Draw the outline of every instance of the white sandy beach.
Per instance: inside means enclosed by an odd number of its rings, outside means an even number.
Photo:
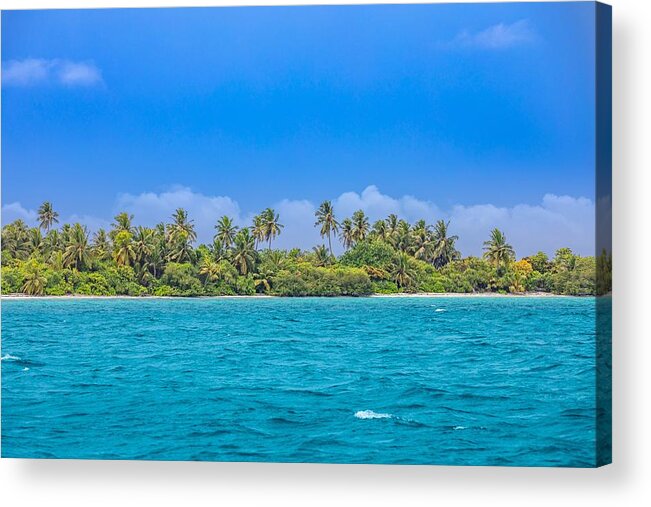
[[[263,294],[249,295],[197,296],[186,297],[180,296],[155,296],[151,295],[143,296],[129,296],[125,295],[107,296],[92,295],[34,296],[19,294],[10,294],[6,295],[0,295],[0,299],[5,300],[87,300],[136,299],[140,300],[147,299],[258,299],[281,298],[284,296],[276,296]],[[407,293],[385,294],[374,294],[361,297],[380,298],[385,298],[389,299],[396,298],[557,298],[580,297],[589,297],[587,296],[578,296],[562,295],[540,292],[528,292],[530,293],[512,294],[486,293]],[[349,296],[339,296],[342,297],[351,297]],[[329,297],[323,297],[325,300]]]

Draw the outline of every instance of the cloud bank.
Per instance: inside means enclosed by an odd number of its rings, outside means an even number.
[[[472,48],[488,50],[500,50],[532,42],[536,39],[536,34],[528,20],[524,19],[510,24],[500,23],[488,27],[480,31],[474,32],[466,30],[459,32],[455,38],[447,44],[448,47],[467,48]]]
[[[78,62],[62,59],[38,59],[31,58],[20,60],[11,60],[2,63],[2,86],[31,86],[41,84],[54,84],[72,87],[79,86],[91,86],[103,83],[101,72],[92,62]]]
[[[492,204],[456,205],[447,210],[439,208],[434,203],[411,196],[394,197],[383,193],[375,185],[370,185],[361,192],[346,192],[332,199],[334,210],[339,221],[361,208],[372,222],[393,213],[411,222],[422,219],[431,224],[439,219],[450,220],[450,232],[459,236],[458,247],[464,255],[481,255],[483,243],[488,237],[492,228],[497,227],[503,230],[519,256],[526,256],[541,250],[551,255],[559,248],[566,246],[583,255],[594,254],[595,230],[595,203],[587,198],[547,194],[537,204],[521,204],[510,207],[499,207]],[[168,221],[176,208],[181,207],[187,209],[196,226],[199,242],[210,243],[214,234],[214,226],[219,217],[227,215],[233,218],[238,225],[245,226],[251,223],[253,212],[243,212],[236,201],[227,196],[212,196],[193,191],[187,187],[176,187],[160,193],[122,194],[117,197],[114,212],[125,211],[134,215],[136,224],[151,226],[163,221]],[[314,213],[319,204],[306,200],[292,200],[286,199],[271,205],[280,215],[280,221],[286,227],[274,243],[277,247],[310,249],[315,245],[325,243],[314,226]],[[16,202],[2,206],[2,223],[7,224],[19,217],[31,225],[36,225],[36,211],[24,207]],[[62,218],[61,222],[80,221],[93,230],[110,225],[111,217],[74,216]],[[337,239],[332,245],[338,253],[343,250]]]

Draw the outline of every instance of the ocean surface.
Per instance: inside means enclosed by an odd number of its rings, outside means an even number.
[[[540,466],[593,466],[595,462],[595,298],[244,298],[218,299],[2,300],[2,457],[423,464]]]

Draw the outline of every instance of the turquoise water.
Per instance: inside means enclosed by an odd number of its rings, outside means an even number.
[[[591,298],[465,298],[243,299],[6,300],[2,302],[2,457],[438,464],[473,465],[583,466],[595,465],[595,300]]]

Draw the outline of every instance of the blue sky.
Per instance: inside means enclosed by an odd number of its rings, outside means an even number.
[[[40,202],[51,199],[63,219],[82,219],[91,229],[107,224],[118,209],[130,209],[140,224],[165,219],[176,205],[186,205],[194,215],[201,238],[208,241],[216,213],[229,212],[242,222],[264,207],[275,206],[285,218],[284,243],[308,247],[319,241],[305,217],[323,199],[333,199],[341,216],[357,205],[378,217],[387,211],[398,211],[408,219],[452,219],[467,254],[478,254],[492,224],[501,226],[523,255],[539,248],[550,251],[568,243],[583,254],[592,252],[594,193],[594,5],[590,3],[446,4],[442,5],[32,11],[2,12],[2,185],[3,223],[18,216],[30,221]]]

